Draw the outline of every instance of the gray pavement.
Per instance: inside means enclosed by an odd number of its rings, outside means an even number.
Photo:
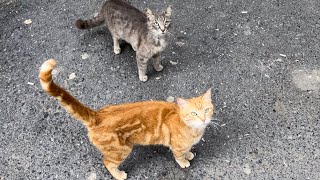
[[[111,36],[104,26],[89,30],[82,31],[75,28],[72,23],[78,18],[92,17],[98,10],[103,1],[71,0],[67,1],[45,0],[0,0],[0,109],[0,180],[33,179],[90,179],[111,179],[101,160],[101,155],[88,141],[86,130],[82,124],[71,117],[56,102],[42,91],[37,77],[40,64],[51,57],[59,61],[54,75],[58,83],[67,89],[83,103],[97,110],[104,105],[153,99],[166,100],[169,96],[186,98],[199,95],[210,87],[214,90],[213,99],[217,107],[217,118],[221,126],[209,126],[201,142],[192,149],[197,154],[188,169],[182,169],[177,165],[168,149],[161,147],[136,147],[131,155],[120,168],[127,171],[129,179],[222,179],[227,180],[250,179],[255,180],[268,179],[309,179],[313,180],[320,179],[320,133],[320,92],[320,46],[320,0],[262,0],[258,1],[232,0],[169,1],[157,0],[149,1],[129,0],[132,4],[139,8],[162,9],[171,3],[173,7],[173,15],[172,40],[162,57],[165,68],[163,72],[157,73],[150,67],[148,71],[149,79],[146,83],[139,83],[133,49],[124,43],[122,54],[113,55]],[[75,77],[70,76],[73,72]]]

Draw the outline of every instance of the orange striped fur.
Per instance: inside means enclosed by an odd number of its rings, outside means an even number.
[[[52,79],[51,73],[56,63],[55,60],[48,60],[42,64],[39,76],[42,88],[50,95],[56,98],[67,111],[77,119],[83,122],[87,128],[90,141],[100,150],[104,157],[104,164],[113,177],[119,180],[127,179],[127,175],[124,171],[120,171],[118,167],[126,158],[130,153],[135,144],[144,145],[163,145],[169,147],[172,151],[176,161],[183,169],[190,166],[189,161],[193,159],[194,155],[190,150],[193,145],[199,142],[204,132],[205,128],[210,121],[215,109],[211,101],[211,89],[201,96],[189,99],[177,98],[177,103],[173,103],[160,101],[148,101],[106,106],[97,111],[92,110],[82,104],[63,89],[54,83]]]

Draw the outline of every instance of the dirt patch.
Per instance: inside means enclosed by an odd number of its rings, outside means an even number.
[[[292,72],[293,81],[297,88],[298,88],[305,91],[308,90],[320,90],[320,69],[317,69],[313,70],[296,70]]]

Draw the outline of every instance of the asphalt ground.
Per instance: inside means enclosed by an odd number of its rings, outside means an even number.
[[[104,26],[89,30],[77,30],[72,23],[77,19],[93,17],[104,1],[67,0],[0,0],[0,7],[0,126],[0,180],[33,179],[90,179],[112,179],[103,165],[101,153],[90,144],[85,127],[66,113],[53,98],[49,97],[42,91],[37,77],[40,65],[47,59],[54,58],[58,63],[54,75],[56,82],[69,91],[83,103],[93,108],[97,109],[106,104],[115,104],[153,99],[164,100],[171,96],[188,98],[199,95],[211,87],[214,93],[212,98],[217,108],[216,119],[220,126],[214,125],[208,127],[202,141],[192,149],[196,156],[188,169],[181,169],[174,160],[170,151],[163,147],[137,147],[120,168],[128,173],[128,179],[218,179],[231,180],[250,179],[255,180],[320,179],[320,147],[319,143],[320,95],[320,68],[319,55],[320,1],[316,0],[222,0],[146,1],[130,0],[131,4],[142,10],[148,7],[154,10],[160,10],[172,4],[173,10],[171,42],[162,55],[162,62],[165,67],[162,72],[155,72],[150,65],[148,71],[149,79],[145,84],[138,80],[137,69],[132,48],[126,44],[122,44],[122,54],[113,55],[111,35]]]

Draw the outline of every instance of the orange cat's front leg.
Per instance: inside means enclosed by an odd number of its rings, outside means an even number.
[[[187,152],[185,155],[185,158],[190,161],[191,160],[193,159],[195,155],[191,152]]]
[[[190,166],[190,164],[189,160],[192,160],[194,156],[193,153],[189,152],[189,150],[180,150],[180,149],[178,150],[173,148],[172,151],[176,161],[180,166],[182,168],[186,168]]]

